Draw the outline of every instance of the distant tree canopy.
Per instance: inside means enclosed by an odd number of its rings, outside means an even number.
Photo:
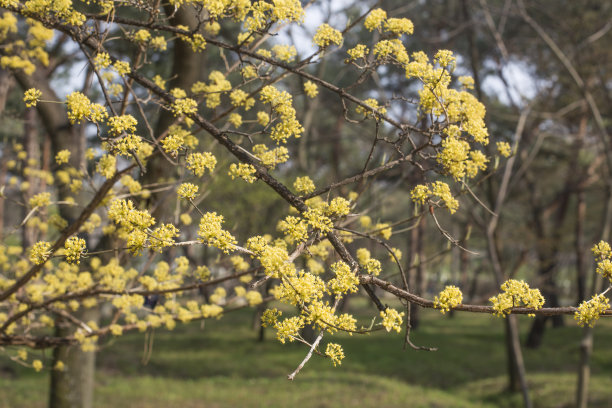
[[[504,248],[496,229],[521,141],[525,115],[518,109],[519,127],[515,134],[489,135],[480,82],[449,49],[427,53],[407,42],[415,29],[411,20],[359,2],[325,14],[323,6],[292,0],[219,0],[158,2],[98,0],[86,4],[43,0],[0,0],[1,67],[4,81],[14,78],[20,89],[12,93],[2,89],[6,125],[2,131],[2,244],[0,248],[0,346],[47,348],[78,344],[84,350],[95,350],[98,340],[130,331],[175,326],[177,322],[216,318],[233,309],[279,301],[261,313],[262,324],[273,329],[279,342],[303,342],[308,354],[290,376],[292,380],[314,353],[340,365],[344,356],[342,346],[332,338],[338,332],[361,334],[376,330],[405,332],[405,343],[419,350],[410,339],[411,305],[438,309],[443,313],[455,310],[495,314],[574,315],[580,325],[592,326],[601,314],[612,314],[604,287],[579,306],[544,305],[545,296],[522,279],[512,279],[498,259]],[[428,246],[470,257],[470,213],[483,226],[477,241],[489,260],[498,292],[487,305],[466,303],[458,282],[438,273],[440,293],[428,300],[414,273],[426,263],[416,242],[426,218],[435,238]],[[348,296],[362,291],[379,310],[372,321],[361,322],[339,307]],[[22,349],[6,349],[15,360],[39,370],[48,367],[61,371],[64,363],[58,358],[51,364],[32,358]],[[603,240],[594,247],[600,275],[612,279],[612,250]],[[101,319],[89,320],[83,311],[99,307],[107,312]],[[388,307],[383,296],[399,298],[405,310]],[[316,330],[312,338],[302,335],[305,326]]]

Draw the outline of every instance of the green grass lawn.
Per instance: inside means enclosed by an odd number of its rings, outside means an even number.
[[[279,344],[270,330],[264,342],[256,342],[256,333],[251,328],[252,312],[244,311],[227,315],[222,320],[178,326],[173,332],[157,330],[154,335],[154,350],[147,364],[142,364],[144,336],[138,333],[128,334],[104,345],[98,355],[98,369],[96,381],[96,407],[281,407],[290,406],[331,407],[354,406],[369,407],[513,407],[521,405],[520,395],[506,393],[503,321],[489,316],[458,313],[451,319],[433,311],[425,311],[421,327],[411,336],[416,344],[439,347],[437,352],[402,350],[403,335],[380,332],[368,335],[339,336],[334,340],[343,345],[346,357],[341,366],[334,368],[328,360],[315,355],[293,382],[286,380],[308,351],[302,344]],[[580,331],[569,317],[566,328],[547,330],[543,346],[537,350],[524,350],[531,393],[536,407],[571,407],[574,400]],[[44,407],[48,388],[48,374],[34,372],[3,359],[0,363],[0,407]],[[612,320],[601,319],[596,330],[590,398],[592,407],[610,407],[612,401]],[[528,318],[520,318],[523,337],[529,325]]]

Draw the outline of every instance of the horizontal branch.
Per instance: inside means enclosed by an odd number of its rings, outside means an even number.
[[[389,282],[371,275],[359,275],[360,284],[372,284],[379,287],[385,291],[410,302],[426,308],[434,308],[434,302],[427,299],[411,293],[395,286]],[[521,307],[515,307],[509,310],[511,314],[531,314],[548,316],[559,315],[570,315],[575,313],[579,309],[575,307],[561,307],[536,309]],[[495,314],[496,310],[491,306],[479,305],[462,304],[452,308],[452,310],[478,313]],[[612,316],[612,309],[608,309],[600,315],[607,316]]]

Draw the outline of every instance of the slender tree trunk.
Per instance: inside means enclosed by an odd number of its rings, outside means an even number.
[[[0,68],[0,115],[4,113],[7,98],[11,85],[14,81],[9,71]],[[6,152],[4,152],[0,161],[0,181],[4,183],[8,170],[7,165],[8,159],[6,156]],[[4,228],[4,218],[5,200],[0,199],[0,239],[2,239]]]
[[[189,90],[194,83],[202,77],[205,65],[205,53],[198,53],[193,51],[189,43],[182,41],[175,41],[173,47],[171,79],[168,84],[169,88],[177,88]],[[168,163],[162,155],[156,155],[148,161],[146,173],[142,179],[143,184],[156,183],[163,179],[171,178],[175,173],[175,167]],[[161,221],[173,214],[172,200],[176,195],[174,191],[170,191],[151,194],[149,200],[152,216]],[[175,27],[181,25],[196,30],[198,24],[196,8],[186,5],[176,10],[170,4],[164,8],[167,16],[174,16],[168,21]],[[176,120],[172,112],[165,110],[161,110],[155,128],[155,138],[160,137]]]
[[[583,331],[583,335],[581,340],[579,349],[580,355],[580,360],[578,370],[578,382],[576,398],[576,408],[587,408],[588,404],[588,395],[590,379],[590,363],[593,347],[593,329],[587,326]]]
[[[584,253],[585,249],[584,236],[584,224],[586,213],[586,204],[584,191],[581,188],[577,195],[575,229],[575,245],[576,267],[577,299],[577,304],[579,304],[586,299],[586,285],[587,267]]]
[[[593,329],[586,326],[583,330],[583,334],[580,345],[580,358],[578,372],[578,381],[576,397],[576,406],[579,408],[586,408],[588,405],[588,397],[590,377],[590,363],[593,347]],[[603,216],[603,227],[600,236],[602,240],[608,241],[610,236],[610,224],[612,221],[612,185],[609,184],[607,190],[607,204]],[[603,283],[600,275],[595,274],[593,281],[592,293],[600,293]]]
[[[36,130],[36,113],[35,109],[26,109],[24,116],[24,138],[25,150],[27,154],[28,168],[32,168],[31,163],[40,163],[40,147],[38,141],[38,136]],[[36,241],[36,229],[24,224],[22,231],[22,247],[26,248],[32,246]],[[24,193],[24,202],[28,202],[31,197],[40,191],[37,185],[38,179],[31,174],[25,177],[29,184],[28,189]],[[24,212],[29,212],[28,208],[24,206]]]
[[[82,351],[79,345],[65,347],[58,347],[53,350],[53,363],[62,362],[64,366],[63,370],[52,369],[49,403],[49,408],[93,408],[95,361],[95,351],[86,352]],[[68,336],[74,332],[73,326],[60,319],[56,319],[55,336]],[[81,311],[77,317],[84,322],[98,319],[98,308]]]
[[[410,286],[415,294],[420,295],[424,295],[426,284],[426,280],[423,261],[424,260],[423,241],[425,226],[425,218],[423,217],[411,232],[411,237],[409,249],[409,270],[407,278]],[[413,330],[417,329],[420,323],[420,306],[412,303],[410,310],[410,323]]]
[[[49,407],[54,408],[88,408],[93,406],[93,389],[95,370],[95,352],[83,352],[79,346],[72,347],[60,346],[54,352],[53,367],[61,361],[65,367],[64,371],[56,370],[51,370],[51,386],[49,400]],[[63,104],[46,103],[37,105],[37,110],[45,131],[49,134],[52,156],[65,149],[72,152],[69,164],[77,169],[82,169],[85,161],[82,136],[78,130],[70,124]],[[37,70],[33,76],[27,76],[20,72],[16,72],[15,76],[23,90],[34,87],[42,91],[44,98],[48,100],[58,100],[44,72]],[[75,221],[80,211],[78,207],[68,206],[60,206],[60,215],[70,223]],[[74,328],[57,319],[56,324],[56,335],[64,336],[73,332]],[[74,316],[85,322],[97,319],[97,311],[82,311]],[[68,186],[58,186],[58,194],[60,201],[69,196],[74,196]],[[76,202],[82,202],[79,196]]]

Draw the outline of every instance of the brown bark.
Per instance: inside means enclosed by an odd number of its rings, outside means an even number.
[[[27,154],[28,168],[33,168],[30,164],[31,160],[37,163],[40,163],[40,147],[38,141],[38,135],[36,131],[36,111],[33,109],[27,109],[24,113],[24,146]],[[22,248],[30,248],[36,241],[37,230],[25,224],[22,229]],[[31,174],[25,178],[29,184],[28,188],[24,193],[24,202],[28,202],[31,197],[40,191],[38,184],[38,178]],[[29,207],[24,207],[24,219],[30,209]]]
[[[425,228],[425,218],[422,218],[418,223],[416,227],[412,229],[409,251],[409,266],[407,279],[408,279],[410,287],[413,288],[413,292],[418,295],[423,295],[426,287],[426,280],[423,261],[424,261],[423,243]],[[417,304],[412,304],[410,310],[410,323],[412,329],[417,329],[420,323],[420,308]]]
[[[594,333],[593,329],[585,326],[579,349],[580,353],[580,357],[578,369],[578,380],[576,396],[576,406],[579,408],[587,408],[588,404],[588,397],[590,378],[590,362],[593,349],[593,339]],[[600,236],[601,240],[608,241],[610,236],[610,224],[612,221],[612,186],[608,185],[607,192],[606,206],[602,217],[603,225]],[[601,275],[595,274],[593,281],[592,293],[600,293],[603,284]]]

